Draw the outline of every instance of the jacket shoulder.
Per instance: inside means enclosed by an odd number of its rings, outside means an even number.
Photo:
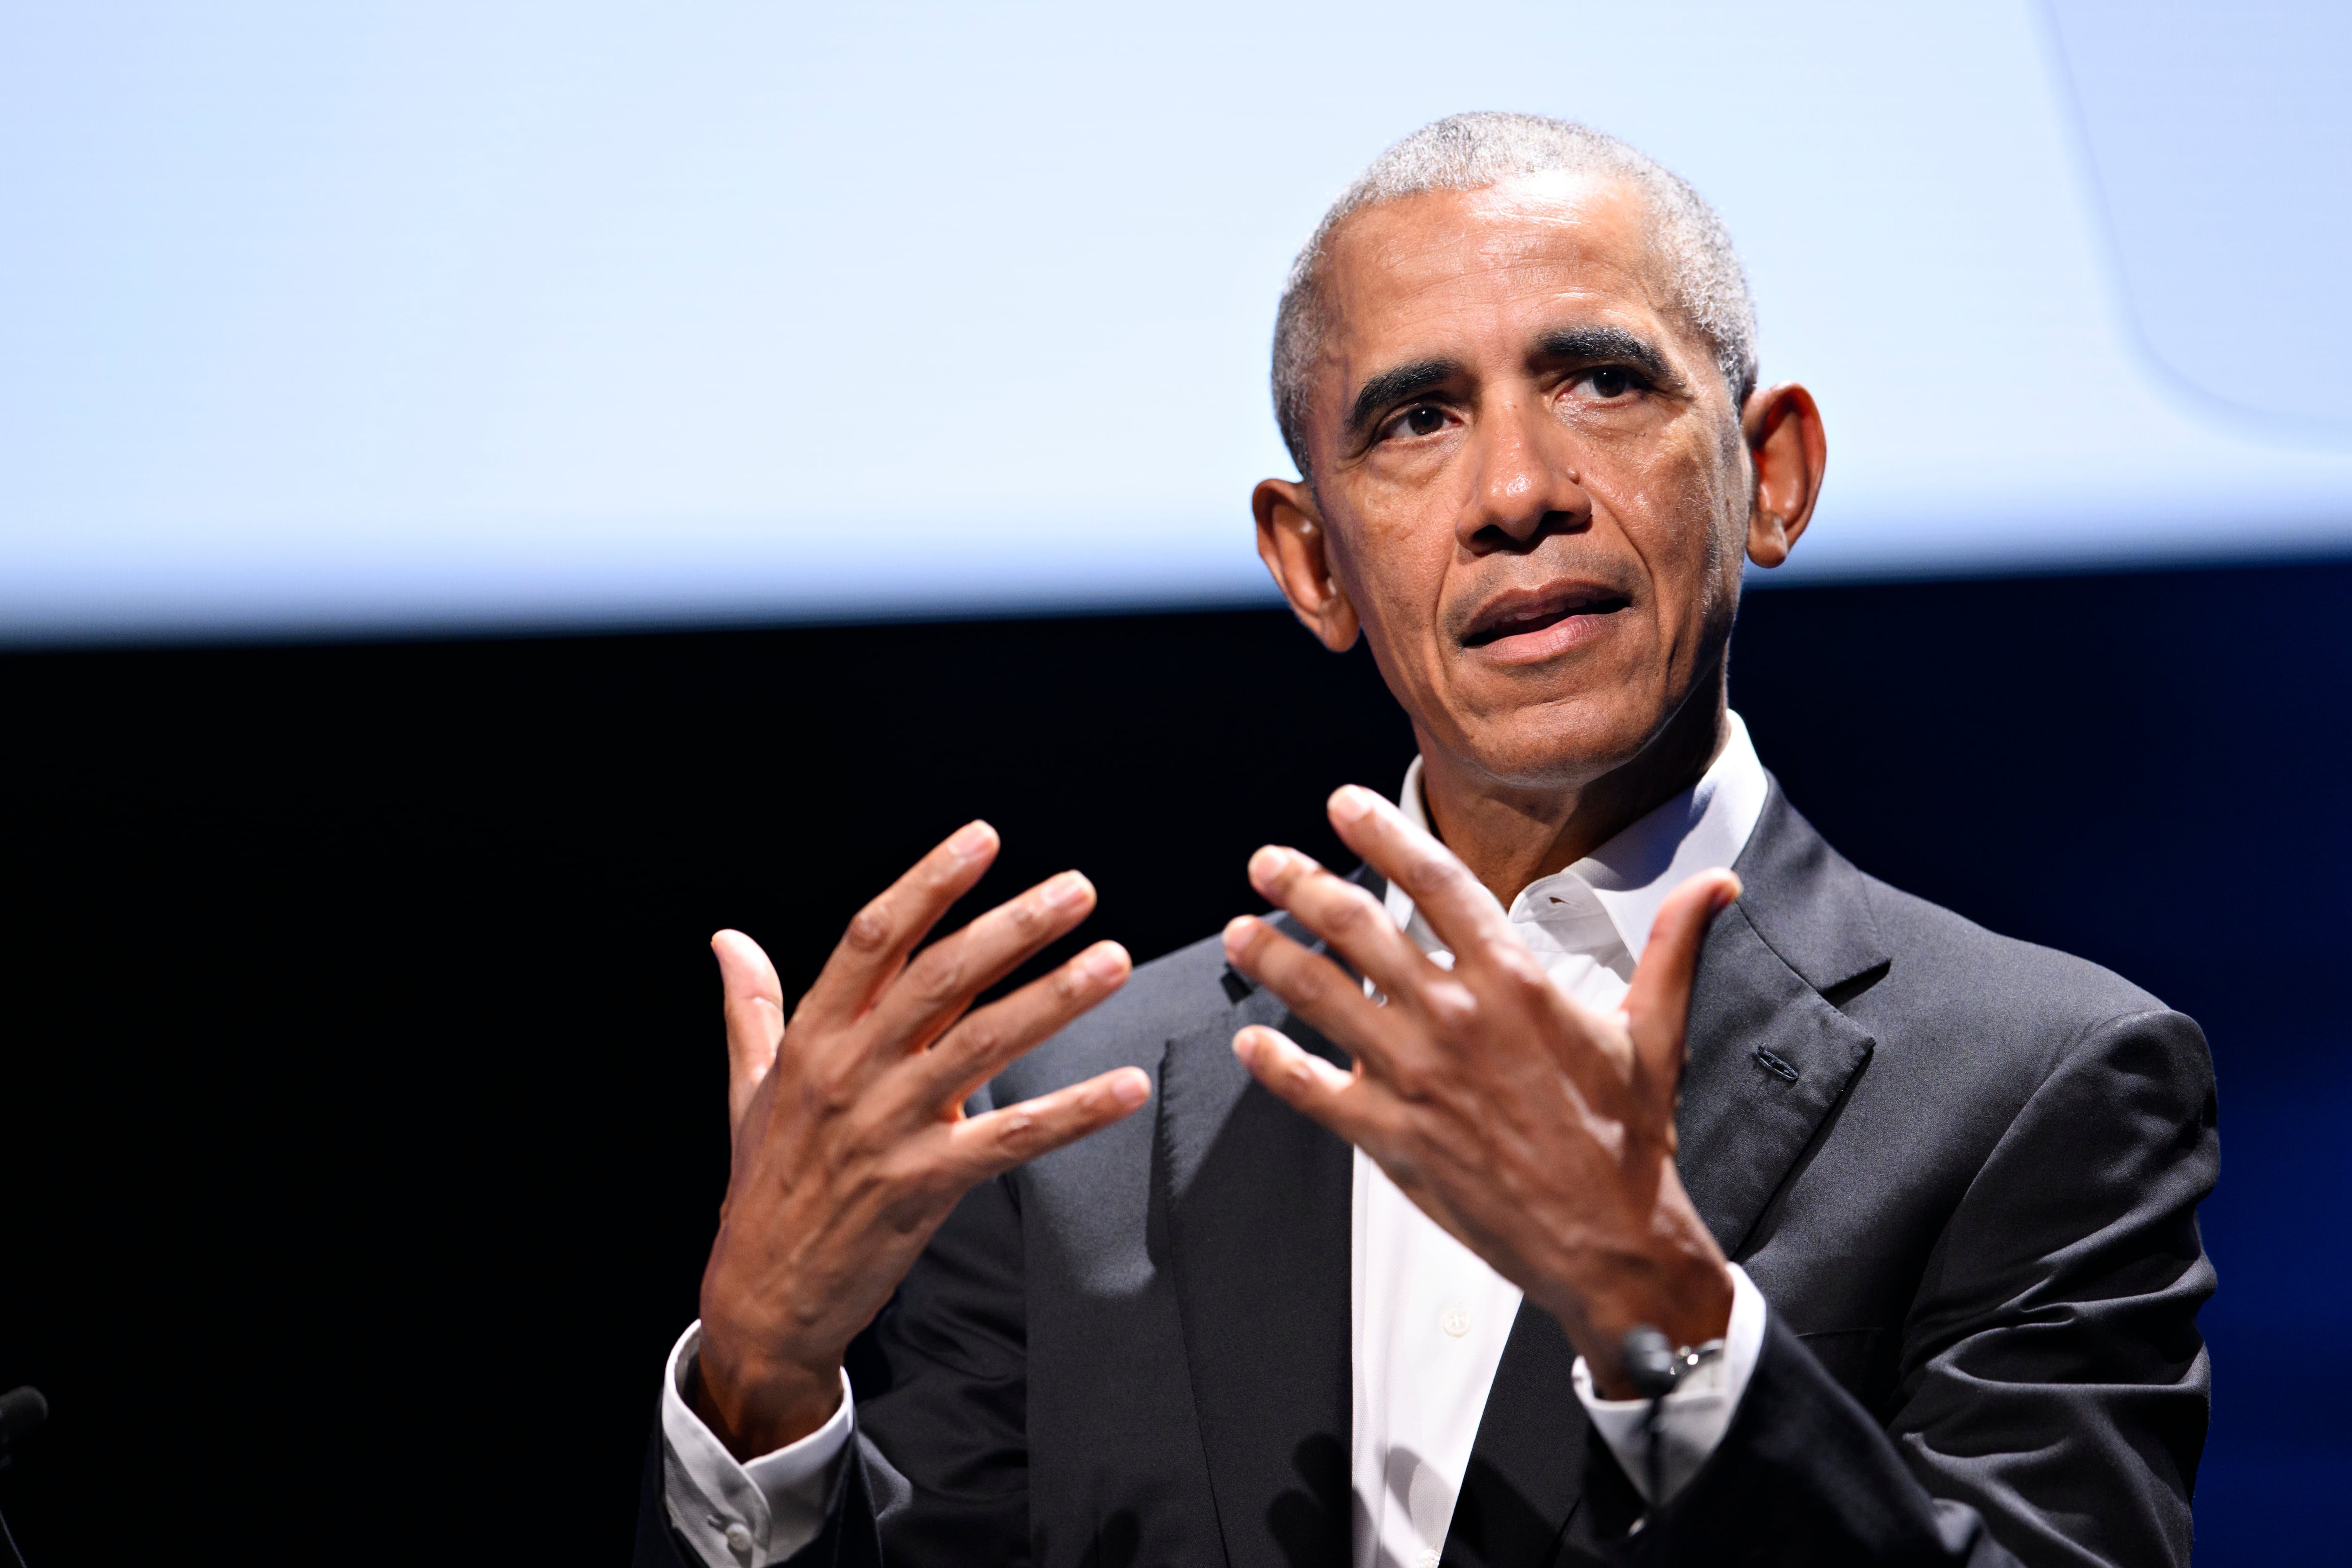
[[[2035,1097],[2085,1075],[2115,1091],[2121,1079],[2162,1082],[2185,1114],[2211,1099],[2213,1076],[2210,1049],[2198,1026],[2144,989],[2095,963],[2044,946],[2000,935],[1932,902],[1866,878],[1867,895],[1890,958],[1882,977],[1840,1006],[1876,1037],[1880,1067],[1922,1092],[1937,1084],[1970,1107],[1962,1119],[1997,1126]]]
[[[1767,946],[1840,1009],[1895,1026],[1909,1025],[1977,1039],[2072,1037],[2105,1021],[2166,1011],[2159,999],[2107,969],[2056,950],[1996,933],[1951,910],[1860,870],[1838,853],[1787,800],[1776,782],[1748,847],[1735,866],[1748,886],[1741,901]]]
[[[1907,971],[1910,990],[1921,1000],[1942,1000],[1975,1010],[2022,1008],[2089,1026],[2112,1018],[2168,1010],[2156,995],[2101,965],[2053,948],[1999,934],[1948,909],[1868,875],[1857,873],[1879,931],[1890,952],[1890,977]]]

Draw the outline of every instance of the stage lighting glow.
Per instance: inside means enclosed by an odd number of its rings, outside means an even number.
[[[1265,596],[1245,505],[1255,479],[1288,469],[1267,410],[1265,354],[1283,268],[1326,202],[1383,143],[1433,117],[1476,106],[1568,114],[1623,136],[1689,176],[1727,216],[1755,278],[1767,374],[1813,385],[1832,435],[1827,498],[1791,572],[1822,577],[2120,563],[2352,546],[2352,21],[2340,5],[2025,4],[1579,6],[1549,4],[814,6],[726,0],[674,7],[589,4],[87,4],[0,6],[0,638],[625,624],[1239,601]]]

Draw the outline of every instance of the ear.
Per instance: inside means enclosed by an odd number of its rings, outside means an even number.
[[[1802,385],[1790,383],[1752,392],[1743,411],[1742,432],[1751,458],[1754,478],[1748,538],[1748,555],[1757,565],[1769,569],[1782,563],[1810,520],[1821,489],[1826,459],[1825,432],[1815,400]]]
[[[1355,642],[1360,627],[1357,614],[1333,571],[1319,505],[1310,487],[1305,482],[1269,479],[1259,483],[1252,496],[1259,553],[1297,618],[1333,652],[1346,651]]]

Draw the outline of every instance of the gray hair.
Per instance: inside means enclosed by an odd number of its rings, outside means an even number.
[[[1307,387],[1328,321],[1321,279],[1330,235],[1345,219],[1363,209],[1429,192],[1478,190],[1520,176],[1556,171],[1599,174],[1622,180],[1642,193],[1649,207],[1651,245],[1662,256],[1680,311],[1710,346],[1738,409],[1754,388],[1758,374],[1753,302],[1743,269],[1721,219],[1685,181],[1622,142],[1576,122],[1527,114],[1492,111],[1454,115],[1424,126],[1388,148],[1333,204],[1293,263],[1278,308],[1271,367],[1275,411],[1282,436],[1302,476],[1311,477],[1307,439]]]

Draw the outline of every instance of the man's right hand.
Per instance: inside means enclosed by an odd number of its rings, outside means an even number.
[[[983,1082],[1122,984],[1131,963],[1118,943],[1097,942],[1045,977],[966,1016],[975,995],[1084,920],[1096,903],[1093,887],[1075,870],[1054,877],[916,955],[915,946],[992,863],[1000,840],[984,822],[964,826],[857,914],[787,1024],[775,967],[747,936],[724,931],[713,939],[725,992],[734,1162],[701,1291],[702,1336],[691,1404],[739,1459],[770,1452],[818,1429],[839,1405],[843,1352],[890,1297],[939,1225],[971,1186],[1125,1117],[1150,1096],[1148,1075],[1128,1068],[1009,1107],[967,1118],[961,1105]]]

